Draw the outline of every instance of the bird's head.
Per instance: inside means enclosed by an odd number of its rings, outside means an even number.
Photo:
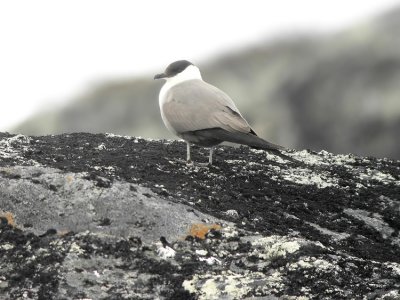
[[[172,63],[167,67],[163,73],[158,74],[154,76],[154,79],[164,79],[168,82],[169,81],[173,82],[176,84],[188,80],[198,79],[202,79],[201,74],[199,68],[194,65],[190,62],[186,60],[180,60]]]

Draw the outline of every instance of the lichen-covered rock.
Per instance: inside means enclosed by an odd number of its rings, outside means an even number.
[[[67,134],[56,136],[32,137],[0,133],[0,299],[328,299],[400,299],[400,162],[386,159],[364,158],[351,155],[333,155],[327,152],[289,151],[291,162],[262,151],[222,146],[216,150],[216,163],[208,168],[195,162],[207,162],[207,149],[193,147],[194,165],[189,166],[182,160],[185,156],[185,146],[182,142],[155,141],[104,134]]]

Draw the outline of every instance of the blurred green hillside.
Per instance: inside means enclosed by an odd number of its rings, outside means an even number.
[[[351,153],[383,157],[400,158],[400,8],[366,23],[335,34],[285,37],[284,39],[270,41],[225,54],[206,62],[193,62],[201,68],[204,79],[228,93],[257,133],[268,140],[291,148],[319,150],[323,149],[336,153]],[[44,112],[22,123],[11,131],[33,135],[69,132],[101,132],[157,138],[174,138],[163,125],[159,112],[158,95],[162,82],[153,81],[153,73],[142,77],[105,83],[71,102],[63,108]],[[161,71],[167,66],[159,66]]]

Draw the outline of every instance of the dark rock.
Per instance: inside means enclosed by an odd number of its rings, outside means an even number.
[[[184,164],[186,146],[181,142],[155,141],[104,134],[65,134],[57,136],[32,137],[0,133],[0,295],[6,299],[240,299],[296,299],[302,297],[313,299],[395,299],[399,297],[400,281],[400,162],[388,159],[364,158],[351,155],[333,155],[327,152],[291,151],[286,152],[294,161],[287,161],[263,151],[223,146],[217,148],[215,166],[205,167],[196,163],[207,161],[207,149],[193,147],[194,166]]]

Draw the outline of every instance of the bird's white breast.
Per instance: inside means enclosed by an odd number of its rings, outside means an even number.
[[[163,121],[168,130],[175,134],[177,134],[176,130],[172,127],[168,119],[165,115],[163,110],[163,106],[165,105],[168,100],[168,92],[176,85],[188,80],[198,79],[202,80],[201,74],[198,68],[193,65],[189,65],[185,70],[171,78],[167,78],[165,83],[161,89],[159,95],[159,103],[161,115]]]
[[[172,127],[167,117],[165,116],[163,108],[164,104],[166,104],[168,98],[167,95],[168,92],[171,87],[169,85],[168,87],[166,82],[160,91],[159,98],[159,103],[161,115],[163,121],[168,130],[170,130],[172,133],[177,134],[176,130]]]

